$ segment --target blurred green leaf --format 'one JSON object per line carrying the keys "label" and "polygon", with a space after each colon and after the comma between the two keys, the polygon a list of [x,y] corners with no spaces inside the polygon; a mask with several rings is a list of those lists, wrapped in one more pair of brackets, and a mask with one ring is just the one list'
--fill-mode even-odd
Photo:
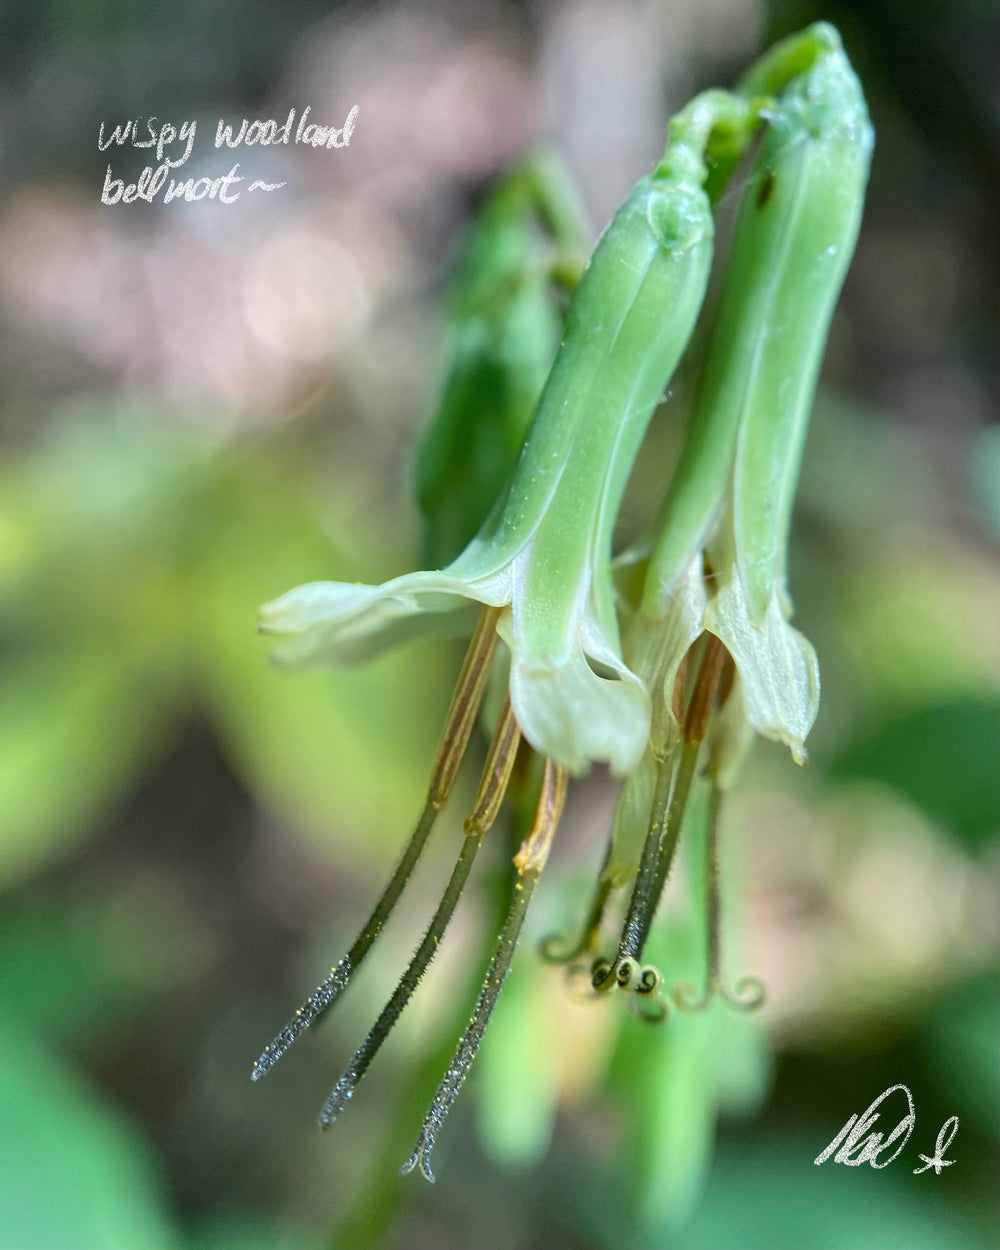
{"label": "blurred green leaf", "polygon": [[27,874],[83,836],[92,827],[98,813],[119,798],[159,742],[166,718],[155,694],[145,686],[131,659],[120,647],[85,645],[66,651],[49,650],[7,666],[0,692],[0,882],[9,883]]}
{"label": "blurred green leaf", "polygon": [[353,832],[361,844],[395,842],[414,817],[429,776],[448,691],[447,650],[432,644],[410,645],[364,666],[334,672],[283,672],[268,662],[268,644],[255,632],[259,605],[299,582],[327,577],[342,579],[370,578],[379,558],[376,524],[370,534],[344,523],[325,533],[314,503],[298,483],[309,480],[309,472],[267,453],[232,456],[214,488],[205,523],[208,527],[188,588],[194,677],[200,696],[206,700],[227,749],[252,792],[284,813],[329,852],[331,837]]}
{"label": "blurred green leaf", "polygon": [[192,1250],[320,1250],[324,1241],[315,1235],[247,1211],[237,1210],[221,1210],[200,1221],[189,1241]]}
{"label": "blurred green leaf", "polygon": [[968,981],[954,988],[935,1004],[921,1030],[926,1048],[948,1101],[954,1100],[956,1113],[963,1119],[967,1117],[984,1133],[996,1136],[1000,1133],[998,1110],[1000,1103],[1000,1038],[998,1034],[998,989],[995,974]]}
{"label": "blurred green leaf", "polygon": [[0,949],[4,950],[0,966],[0,997],[6,1018],[50,1035],[87,1032],[94,1023],[104,1017],[122,1001],[124,988],[115,974],[113,953],[109,948],[109,936],[102,928],[99,918],[85,906],[36,906],[20,906],[0,920]]}
{"label": "blurred green leaf", "polygon": [[479,1125],[484,1145],[500,1165],[520,1168],[539,1160],[545,1153],[551,1139],[557,1112],[559,1056],[546,1034],[546,1003],[551,984],[547,969],[527,941],[519,953],[490,1022],[476,1065]]}
{"label": "blurred green leaf", "polygon": [[0,1235],[0,1250],[176,1250],[182,1239],[171,1226],[145,1142],[106,1103],[28,1035],[18,1034],[4,1026],[0,1034]]}
{"label": "blurred green leaf", "polygon": [[[630,1204],[637,1226],[646,1230],[678,1227],[690,1215],[710,1167],[717,1115],[723,1108],[746,1113],[759,1107],[769,1087],[770,1065],[765,1031],[754,1017],[733,1012],[717,999],[702,1014],[684,1015],[673,1010],[660,1025],[624,1019],[613,1064],[613,1083],[625,1098],[633,1127],[623,1171],[617,1176],[616,1187],[630,1187]],[[703,786],[692,798],[682,837],[683,854],[666,895],[675,905],[653,925],[643,958],[664,972],[664,994],[685,979],[700,988],[705,980],[705,895],[703,877],[703,849],[706,833],[707,789]],[[737,879],[726,873],[727,849],[724,841],[720,853],[723,865],[723,970],[740,966]]]}
{"label": "blurred green leaf", "polygon": [[895,1165],[899,1172],[812,1164],[818,1149],[813,1141],[792,1135],[776,1140],[755,1140],[721,1152],[693,1219],[675,1236],[669,1238],[665,1230],[651,1243],[677,1250],[718,1250],[722,1247],[737,1247],[741,1250],[957,1250],[983,1250],[996,1242],[968,1225],[957,1210],[950,1210],[938,1187],[925,1183],[928,1177],[914,1177],[902,1154]]}
{"label": "blurred green leaf", "polygon": [[996,783],[996,768],[1000,744],[1000,711],[995,700],[966,698],[894,714],[852,739],[831,763],[832,777],[842,781],[863,777],[894,787],[941,825],[963,839],[975,842],[995,836],[1000,818],[1000,806]]}
{"label": "blurred green leaf", "polygon": [[362,669],[332,674],[284,674],[269,666],[267,646],[254,631],[259,605],[301,580],[370,577],[384,555],[392,519],[382,511],[365,515],[363,479],[342,480],[287,443],[280,452],[266,439],[230,448],[224,459],[193,432],[138,417],[99,421],[85,407],[56,422],[20,465],[9,463],[0,538],[6,632],[0,706],[0,880],[25,874],[95,827],[97,814],[117,802],[175,721],[175,708],[207,706],[250,789],[328,846],[331,831],[393,832],[409,823],[428,774],[448,687],[446,648],[411,647]]}
{"label": "blurred green leaf", "polygon": [[[574,1220],[588,1238],[612,1250],[783,1250],[958,1250],[986,1250],[996,1244],[996,1231],[944,1195],[948,1183],[931,1175],[914,1176],[905,1159],[918,1157],[912,1146],[887,1171],[828,1163],[818,1167],[812,1161],[826,1141],[794,1132],[772,1137],[758,1135],[721,1147],[693,1214],[679,1220],[668,1210],[660,1223],[641,1222],[634,1201],[635,1192],[624,1180],[618,1192],[627,1196],[609,1201],[607,1191],[584,1185],[574,1191]],[[670,1177],[663,1173],[659,1181],[666,1191],[672,1188]],[[698,1150],[698,1139],[691,1139],[691,1150]]]}
{"label": "blurred green leaf", "polygon": [[702,1017],[671,1020],[660,1027],[631,1019],[624,1021],[614,1062],[628,1093],[629,1113],[635,1120],[626,1173],[619,1177],[619,1186],[630,1186],[632,1211],[638,1226],[645,1229],[680,1223],[690,1211],[699,1194],[711,1161],[716,1114],[714,1018],[718,1009],[714,1007]]}

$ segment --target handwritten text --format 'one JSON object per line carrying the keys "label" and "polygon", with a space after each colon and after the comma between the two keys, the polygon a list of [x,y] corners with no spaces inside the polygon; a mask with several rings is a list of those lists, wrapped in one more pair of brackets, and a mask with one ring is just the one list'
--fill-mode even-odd
{"label": "handwritten text", "polygon": [[[861,1116],[852,1115],[829,1144],[813,1161],[817,1166],[824,1163],[833,1155],[833,1162],[855,1167],[869,1162],[873,1168],[885,1168],[900,1154],[910,1137],[916,1122],[914,1101],[908,1088],[901,1083],[890,1087],[874,1100]],[[918,1175],[933,1167],[937,1175],[954,1161],[943,1157],[958,1130],[958,1117],[952,1116],[945,1122],[938,1134],[934,1156],[919,1155],[925,1166],[913,1170]],[[871,1131],[879,1118],[878,1109],[884,1101],[897,1092],[905,1097],[907,1111],[884,1140],[881,1132]],[[898,1140],[897,1148],[884,1159],[879,1159]]]}
{"label": "handwritten text", "polygon": [[[114,176],[112,166],[108,163],[101,198],[103,205],[130,204],[140,199],[151,204],[162,194],[164,204],[180,198],[189,203],[207,198],[229,205],[237,202],[243,192],[236,187],[247,180],[239,172],[239,162],[221,176],[183,179],[171,176],[191,158],[197,132],[197,121],[192,119],[174,123],[151,117],[143,121],[130,119],[106,131],[103,121],[99,127],[98,148],[102,153],[113,147],[155,150],[156,164],[147,165],[133,184]],[[354,105],[341,126],[325,125],[309,121],[312,106],[307,106],[300,115],[292,108],[281,125],[276,119],[242,119],[238,126],[218,119],[214,142],[215,149],[294,144],[329,150],[349,147],[360,108]],[[256,179],[249,183],[248,191],[274,191],[287,184],[283,181],[271,183]]]}

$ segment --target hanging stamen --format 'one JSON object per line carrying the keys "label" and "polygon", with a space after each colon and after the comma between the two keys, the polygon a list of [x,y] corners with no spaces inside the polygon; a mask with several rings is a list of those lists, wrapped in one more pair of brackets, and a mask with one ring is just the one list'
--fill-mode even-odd
{"label": "hanging stamen", "polygon": [[[646,918],[656,905],[652,893],[666,815],[674,780],[675,754],[674,733],[654,706],[653,729],[650,745],[654,758],[654,789],[646,833],[615,961],[604,959],[595,960],[591,968],[592,989],[601,994],[618,985],[616,967],[618,960],[634,959],[636,955],[634,935],[649,928],[652,917]],[[671,697],[672,712],[677,725],[683,725],[689,671],[692,656],[701,645],[701,637],[695,641],[682,658],[675,675]],[[662,664],[666,657],[662,650],[657,664]],[[655,678],[653,684],[658,686],[660,679]]]}
{"label": "hanging stamen", "polygon": [[501,608],[484,606],[468,648],[447,715],[445,728],[430,784],[428,802],[438,809],[444,805],[451,791],[478,715],[497,642],[496,624],[501,614]]}
{"label": "hanging stamen", "polygon": [[[726,649],[715,636],[707,635],[698,673],[683,722],[683,746],[675,769],[671,758],[659,758],[648,833],[619,944],[616,960],[607,972],[595,968],[594,989],[605,989],[622,984],[622,976],[639,966],[652,923],[675,856],[691,786],[696,770],[701,743],[707,730],[708,718],[728,656]],[[647,966],[640,984],[652,987],[647,992],[652,996],[662,984],[662,976],[657,969]],[[686,672],[678,675],[673,694],[675,709],[681,711]],[[639,983],[635,975],[628,975],[625,983],[630,989]]]}
{"label": "hanging stamen", "polygon": [[661,1024],[669,1014],[669,1006],[667,998],[662,992],[663,978],[662,973],[651,964],[641,967],[637,982],[631,987],[633,991],[628,1000],[628,1005],[633,1014],[644,1023]]}
{"label": "hanging stamen", "polygon": [[704,739],[707,728],[709,715],[728,661],[732,664],[729,654],[722,642],[714,635],[709,633],[697,680],[693,691],[684,726],[685,741],[698,744]]}
{"label": "hanging stamen", "polygon": [[594,967],[580,962],[566,965],[564,976],[565,992],[571,1001],[583,1005],[594,1003],[603,997],[602,993],[594,989],[593,985]]}
{"label": "hanging stamen", "polygon": [[630,1003],[634,1013],[645,1022],[658,1023],[665,1019],[668,1013],[668,1003],[661,993],[664,979],[660,970],[653,965],[643,965],[635,958],[628,957],[617,960],[613,966],[606,960],[595,966],[593,978],[595,985],[600,977],[602,984],[615,985],[624,990],[633,991]]}
{"label": "hanging stamen", "polygon": [[614,988],[617,983],[617,965],[626,960],[639,958],[651,920],[647,915],[655,906],[651,901],[651,893],[671,790],[673,758],[669,756],[657,760],[654,789],[649,825],[623,928],[615,961],[598,960],[592,968],[592,983],[595,990],[604,991]]}
{"label": "hanging stamen", "polygon": [[600,939],[600,932],[607,903],[613,888],[613,882],[607,871],[613,848],[613,842],[609,839],[604,855],[594,894],[585,924],[579,937],[575,943],[569,943],[558,935],[550,935],[543,939],[539,946],[540,957],[546,962],[557,964],[573,963],[583,955],[596,949]]}
{"label": "hanging stamen", "polygon": [[[618,959],[640,959],[676,852],[688,797],[698,758],[698,743],[685,742],[676,768],[673,784],[666,799],[667,786],[657,785],[651,817],[651,829],[656,829],[658,833],[655,856],[650,877],[634,911],[630,905],[620,941]],[[668,770],[661,765],[661,770],[665,775]]]}
{"label": "hanging stamen", "polygon": [[326,1011],[346,988],[353,973],[362,962],[390,916],[419,859],[439,811],[449,796],[466,750],[482,700],[493,654],[497,643],[496,624],[501,609],[485,606],[482,611],[465,656],[449,709],[424,808],[401,859],[369,918],[352,946],[331,970],[330,974],[296,1011],[292,1019],[264,1050],[253,1064],[251,1079],[257,1081],[286,1053],[301,1033]]}
{"label": "hanging stamen", "polygon": [[464,1082],[475,1057],[509,969],[526,913],[549,852],[551,841],[563,809],[568,779],[565,769],[547,760],[533,826],[514,859],[517,875],[511,904],[473,1014],[445,1076],[435,1094],[422,1126],[414,1151],[401,1170],[405,1175],[418,1165],[426,1180],[434,1182],[430,1159],[437,1135]]}
{"label": "hanging stamen", "polygon": [[484,767],[475,804],[465,823],[466,834],[461,851],[443,896],[422,941],[386,1005],[329,1096],[319,1117],[320,1126],[329,1127],[344,1108],[378,1050],[407,1004],[440,945],[485,834],[493,823],[505,793],[519,745],[520,734],[508,696],[504,700]]}
{"label": "hanging stamen", "polygon": [[707,972],[705,990],[699,999],[693,999],[697,988],[690,982],[682,982],[674,988],[672,996],[677,1009],[690,1015],[705,1010],[714,997],[719,997],[736,1010],[748,1012],[758,1010],[765,1000],[765,987],[757,977],[742,977],[731,991],[723,984],[721,970],[721,897],[718,841],[719,819],[722,792],[711,764],[709,774],[711,787],[709,795],[705,841],[706,923]]}
{"label": "hanging stamen", "polygon": [[692,782],[695,774],[700,746],[707,731],[709,714],[729,656],[722,642],[713,635],[708,635],[700,669],[692,693],[684,728],[684,744],[670,803],[670,814],[653,885],[652,905],[637,953],[641,954],[657,906],[670,871],[680,834]]}
{"label": "hanging stamen", "polygon": [[484,766],[476,799],[471,812],[465,819],[464,826],[466,834],[470,836],[482,835],[492,826],[500,809],[515,762],[520,741],[520,729],[514,716],[508,692],[504,699]]}

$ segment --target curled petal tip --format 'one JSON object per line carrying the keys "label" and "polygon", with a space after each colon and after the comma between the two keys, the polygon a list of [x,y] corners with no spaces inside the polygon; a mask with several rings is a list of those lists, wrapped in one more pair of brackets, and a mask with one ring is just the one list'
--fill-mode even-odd
{"label": "curled petal tip", "polygon": [[804,763],[806,758],[804,743],[818,713],[820,684],[818,663],[814,649],[806,638],[789,624],[782,610],[777,593],[771,597],[762,623],[758,626],[752,619],[740,570],[734,566],[717,594],[710,600],[705,625],[724,643],[738,670],[748,722],[759,734],[787,745],[797,763]]}

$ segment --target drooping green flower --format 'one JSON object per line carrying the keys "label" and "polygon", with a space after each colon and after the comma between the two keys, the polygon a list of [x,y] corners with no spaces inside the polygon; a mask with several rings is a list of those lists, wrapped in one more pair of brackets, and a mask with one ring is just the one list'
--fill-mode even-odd
{"label": "drooping green flower", "polygon": [[[408,574],[379,586],[315,583],[299,587],[263,609],[262,629],[289,635],[277,654],[284,663],[346,663],[365,657],[411,634],[461,625],[470,602],[484,605],[454,696],[424,808],[393,877],[353,946],[256,1061],[252,1075],[258,1080],[342,993],[394,908],[451,788],[477,716],[496,639],[501,636],[511,654],[509,692],[499,718],[459,860],[426,936],[392,998],[329,1100],[321,1121],[332,1123],[415,987],[444,933],[483,836],[496,816],[522,735],[556,771],[548,788],[558,792],[565,771],[584,772],[592,760],[607,760],[618,772],[627,772],[642,752],[650,718],[647,689],[622,661],[610,574],[611,533],[621,494],[648,420],[689,338],[703,298],[712,251],[712,217],[705,192],[704,150],[716,116],[746,114],[746,107],[721,93],[674,127],[661,165],[638,184],[606,231],[577,287],[566,318],[565,334],[508,488],[466,550],[443,570]],[[549,803],[539,825],[544,834],[560,804]]]}
{"label": "drooping green flower", "polygon": [[[510,691],[515,717],[527,741],[544,756],[580,775],[596,760],[624,775],[639,759],[649,730],[649,701],[645,686],[622,660],[610,572],[611,536],[622,493],[649,419],[687,343],[703,299],[712,252],[713,226],[705,184],[704,148],[720,103],[709,118],[703,108],[688,125],[675,125],[661,165],[638,184],[603,235],[574,295],[561,344],[507,492],[465,551],[443,570],[406,574],[377,587],[320,582],[297,588],[262,609],[261,629],[293,636],[276,652],[278,660],[293,664],[351,662],[410,635],[455,625],[446,619],[473,601],[502,609],[497,628],[511,652]],[[718,93],[730,113],[740,108]]]}
{"label": "drooping green flower", "polygon": [[[661,515],[661,526],[650,557],[640,615],[653,622],[676,610],[687,620],[689,642],[704,628],[722,639],[737,666],[747,718],[755,732],[785,743],[800,763],[805,757],[804,741],[818,711],[819,675],[813,647],[787,623],[791,608],[786,586],[788,531],[802,450],[829,324],[857,238],[872,147],[872,133],[861,89],[832,27],[820,24],[776,49],[744,85],[745,90],[766,89],[792,53],[795,63],[811,42],[815,61],[792,81],[769,111],[766,136],[740,203],[721,308],[701,378],[691,430]],[[703,606],[693,582],[702,579],[708,567]]]}
{"label": "drooping green flower", "polygon": [[[651,690],[651,734],[642,760],[625,784],[585,946],[597,943],[600,913],[612,889],[634,882],[616,957],[594,966],[594,987],[622,986],[656,998],[662,981],[660,971],[640,965],[643,947],[676,851],[689,795],[703,770],[715,794],[729,787],[755,733],[782,742],[800,763],[805,759],[805,740],[819,708],[819,670],[813,647],[789,622],[786,565],[790,516],[804,439],[829,323],[857,239],[873,137],[860,87],[832,26],[819,24],[774,49],[741,86],[751,96],[781,92],[762,109],[768,127],[738,209],[722,301],[699,379],[691,424],[651,542],[632,557],[645,565],[642,590],[625,627],[625,657]],[[721,993],[717,957],[708,978]],[[708,942],[718,956],[718,931]]]}
{"label": "drooping green flower", "polygon": [[[414,634],[462,627],[471,603],[483,605],[453,700],[423,812],[393,878],[354,945],[254,1065],[258,1079],[341,993],[393,909],[451,787],[477,717],[498,637],[510,652],[509,680],[457,861],[434,916],[392,995],[326,1100],[320,1119],[324,1127],[338,1119],[435,954],[482,843],[511,784],[519,814],[535,805],[515,867],[513,895],[480,996],[404,1170],[418,1167],[429,1180],[434,1140],[471,1066],[502,986],[564,803],[568,776],[603,760],[626,779],[611,841],[582,941],[560,960],[597,955],[586,972],[595,996],[621,986],[646,1019],[661,1020],[669,1010],[661,969],[640,962],[693,795],[703,813],[706,968],[705,987],[674,986],[673,1005],[682,1012],[700,1011],[717,997],[747,1011],[761,1002],[762,987],[746,977],[730,992],[722,980],[718,838],[720,801],[755,733],[785,742],[800,761],[818,703],[818,667],[810,644],[790,626],[785,564],[789,519],[805,429],[828,324],[856,237],[872,142],[863,97],[833,29],[821,23],[770,52],[734,94],[708,91],[672,120],[665,158],[633,191],[602,238],[569,306],[563,340],[508,487],[464,552],[443,569],[409,574],[377,586],[311,582],[264,608],[263,629],[288,635],[277,654],[287,664],[339,664],[359,659]],[[768,127],[738,213],[722,304],[701,374],[691,427],[653,537],[639,554],[638,594],[615,599],[610,558],[615,516],[647,423],[690,335],[702,301],[713,242],[709,195],[717,195],[761,119]],[[610,898],[628,884],[631,889],[613,958],[604,957],[601,935]],[[522,738],[534,751],[514,774]]]}

